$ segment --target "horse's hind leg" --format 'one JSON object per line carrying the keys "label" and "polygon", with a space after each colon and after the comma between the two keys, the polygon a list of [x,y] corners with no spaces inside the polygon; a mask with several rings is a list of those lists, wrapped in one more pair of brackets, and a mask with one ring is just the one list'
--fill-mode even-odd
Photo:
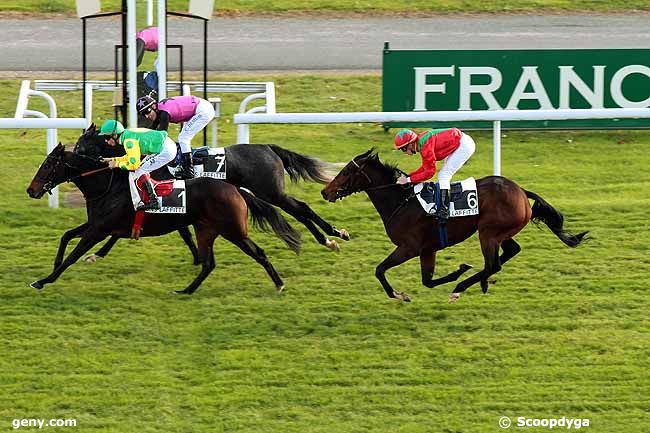
{"label": "horse's hind leg", "polygon": [[429,251],[421,254],[420,259],[422,278],[423,285],[429,288],[432,288],[439,285],[455,281],[464,273],[472,267],[466,264],[461,264],[458,269],[443,277],[436,279],[432,279],[435,269],[435,265],[436,251],[431,252]]}
{"label": "horse's hind leg", "polygon": [[62,235],[56,257],[55,257],[53,269],[55,269],[61,265],[66,248],[70,241],[71,240],[77,237],[82,233],[88,228],[88,222],[81,225],[70,230],[66,232]]}
{"label": "horse's hind leg", "polygon": [[328,239],[317,229],[316,224],[329,236],[336,236],[346,240],[350,240],[349,233],[344,229],[338,230],[324,220],[317,214],[305,203],[285,194],[281,194],[283,195],[270,202],[277,205],[282,209],[291,215],[308,228],[319,244],[323,245],[335,251],[339,251],[339,247],[336,241]]}
{"label": "horse's hind leg", "polygon": [[484,268],[479,272],[460,282],[449,297],[449,302],[452,303],[458,300],[460,296],[459,294],[474,284],[487,279],[491,275],[497,272],[501,269],[501,265],[498,254],[500,243],[495,236],[479,233],[481,247],[484,258]]}
{"label": "horse's hind leg", "polygon": [[217,235],[213,230],[206,228],[197,228],[195,225],[195,230],[197,237],[198,251],[198,255],[201,266],[199,274],[188,287],[181,291],[176,291],[176,293],[183,294],[192,294],[212,271],[216,267],[213,250],[213,245]]}
{"label": "horse's hind leg", "polygon": [[92,263],[96,262],[97,258],[104,258],[113,247],[120,238],[116,236],[111,236],[109,240],[96,253],[88,255],[82,259],[86,262]]}
{"label": "horse's hind leg", "polygon": [[[502,266],[521,251],[521,248],[517,242],[512,239],[506,239],[501,245],[503,252],[499,258],[499,261]],[[486,277],[485,279],[481,280],[481,286],[483,293],[487,293],[488,289],[488,281]]]}
{"label": "horse's hind leg", "polygon": [[262,249],[253,241],[250,238],[246,237],[240,240],[230,240],[245,253],[262,265],[275,284],[278,292],[284,291],[284,283]]}

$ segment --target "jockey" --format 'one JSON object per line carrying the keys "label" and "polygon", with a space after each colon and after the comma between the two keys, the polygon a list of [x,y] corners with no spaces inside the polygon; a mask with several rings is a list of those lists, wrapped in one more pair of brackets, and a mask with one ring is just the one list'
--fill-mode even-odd
{"label": "jockey", "polygon": [[139,67],[143,59],[144,53],[145,51],[158,52],[158,43],[159,35],[157,27],[148,27],[136,33],[136,41],[137,63]]}
{"label": "jockey", "polygon": [[401,129],[396,135],[394,141],[394,147],[410,155],[420,152],[422,160],[421,167],[406,176],[402,175],[397,179],[396,184],[419,183],[432,179],[436,171],[436,162],[447,158],[438,175],[440,190],[440,205],[435,213],[441,224],[445,224],[449,216],[450,184],[452,176],[459,170],[475,151],[475,142],[470,136],[455,128],[448,129],[432,129],[419,134],[409,129]]}
{"label": "jockey", "polygon": [[[147,193],[148,201],[139,205],[136,210],[156,210],[161,208],[151,180],[150,172],[164,166],[175,158],[176,150],[175,144],[167,135],[167,131],[158,131],[142,128],[125,129],[118,120],[107,120],[101,126],[99,135],[106,136],[106,143],[110,146],[116,146],[118,143],[125,147],[126,155],[121,157],[111,158],[107,160],[109,167],[113,168],[117,167],[131,171],[135,170],[136,186],[140,184]],[[146,155],[144,159],[140,160],[141,155]]]}
{"label": "jockey", "polygon": [[152,128],[167,131],[170,123],[184,123],[178,137],[178,141],[182,154],[181,168],[176,174],[176,178],[190,178],[194,177],[191,153],[191,139],[207,125],[215,116],[215,110],[211,103],[206,100],[193,96],[180,96],[168,98],[157,103],[151,96],[144,96],[139,98],[136,105],[138,112],[153,122]]}

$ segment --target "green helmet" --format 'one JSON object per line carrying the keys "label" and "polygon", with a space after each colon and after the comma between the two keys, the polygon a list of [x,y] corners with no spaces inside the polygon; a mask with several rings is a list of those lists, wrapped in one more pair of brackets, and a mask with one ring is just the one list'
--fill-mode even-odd
{"label": "green helmet", "polygon": [[124,126],[118,121],[114,119],[111,119],[104,122],[101,127],[98,135],[106,135],[111,136],[116,134],[119,135],[125,130]]}

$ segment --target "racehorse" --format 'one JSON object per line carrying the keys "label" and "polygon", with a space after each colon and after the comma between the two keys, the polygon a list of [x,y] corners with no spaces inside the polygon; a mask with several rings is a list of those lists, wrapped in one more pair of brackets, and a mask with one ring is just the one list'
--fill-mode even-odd
{"label": "racehorse", "polygon": [[[305,203],[289,195],[284,192],[285,185],[284,172],[288,173],[291,181],[296,182],[301,179],[325,184],[329,179],[325,172],[326,164],[317,159],[296,153],[271,144],[237,144],[225,148],[227,168],[227,182],[239,187],[244,187],[263,200],[281,208],[307,227],[319,244],[323,245],[332,250],[339,251],[340,247],[335,240],[327,238],[319,229],[323,230],[327,236],[335,236],[345,240],[350,240],[349,233],[344,229],[339,230],[324,220]],[[124,155],[124,150],[121,146],[111,147],[106,145],[103,137],[99,135],[93,123],[77,141],[74,152],[92,157],[110,157]],[[189,230],[184,228],[178,231],[194,256],[194,264],[197,264],[196,250]],[[104,257],[119,239],[113,236],[97,253],[86,258],[93,262],[96,256]],[[171,175],[165,166],[152,174],[156,180],[168,179]],[[77,227],[67,232],[61,240],[66,242],[80,234],[83,228]]]}
{"label": "racehorse", "polygon": [[[389,297],[410,301],[410,297],[406,293],[394,291],[384,275],[387,270],[419,256],[421,268],[422,284],[430,288],[456,280],[472,266],[463,264],[455,271],[441,278],[433,279],[436,252],[442,248],[437,220],[425,213],[415,196],[412,188],[394,184],[402,172],[394,166],[382,163],[372,149],[352,159],[322,191],[323,198],[332,202],[357,192],[365,191],[381,217],[387,234],[397,248],[382,262],[377,266],[375,274]],[[490,176],[476,180],[479,204],[479,215],[452,218],[446,223],[449,246],[462,242],[478,231],[485,266],[481,271],[458,283],[448,299],[451,304],[460,298],[460,293],[479,281],[484,294],[488,291],[488,277],[499,271],[503,265],[522,250],[513,237],[525,227],[529,221],[542,222],[566,245],[573,248],[581,244],[585,239],[586,232],[574,235],[563,229],[563,215],[537,194],[523,189],[506,177]],[[528,199],[535,200],[532,209]],[[499,256],[499,247],[504,252]]]}
{"label": "racehorse", "polygon": [[[296,254],[300,247],[299,233],[293,229],[275,208],[245,191],[240,191],[233,185],[212,178],[199,178],[186,181],[186,194],[187,214],[145,214],[141,236],[159,236],[193,224],[197,236],[198,256],[202,266],[199,275],[183,290],[175,293],[192,294],[215,267],[213,244],[219,234],[234,244],[264,267],[280,292],[284,288],[284,284],[262,249],[248,237],[247,217],[250,210],[253,223],[266,230],[269,226]],[[50,275],[31,284],[33,288],[42,289],[44,285],[55,281],[65,269],[75,262],[92,247],[109,236],[130,237],[135,214],[130,192],[128,172],[118,169],[109,170],[105,163],[66,150],[60,143],[45,159],[27,189],[30,198],[39,198],[58,184],[69,181],[73,182],[85,196],[88,216],[88,222],[82,225],[80,242],[62,263],[58,264]]]}

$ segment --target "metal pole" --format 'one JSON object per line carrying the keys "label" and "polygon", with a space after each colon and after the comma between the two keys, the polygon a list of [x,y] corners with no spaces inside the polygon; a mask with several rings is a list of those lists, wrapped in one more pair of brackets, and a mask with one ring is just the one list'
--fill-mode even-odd
{"label": "metal pole", "polygon": [[166,52],[167,44],[167,23],[166,0],[158,0],[158,29],[159,33],[158,50],[158,65],[157,69],[158,77],[158,96],[159,100],[167,98],[167,50]]}
{"label": "metal pole", "polygon": [[496,120],[493,124],[493,153],[494,151],[493,160],[493,166],[494,176],[501,176],[501,121]]}
{"label": "metal pole", "polygon": [[183,72],[184,68],[183,49],[183,45],[179,45],[180,63],[180,88],[183,89],[184,83],[184,79]]}
{"label": "metal pole", "polygon": [[[85,98],[86,90],[87,72],[87,68],[86,61],[87,63],[86,50],[86,19],[84,16],[82,19],[82,70],[83,90],[83,94],[82,98]],[[84,102],[83,107],[82,117],[86,117],[86,106]]]}
{"label": "metal pole", "polygon": [[122,0],[122,16],[121,14],[122,22],[122,72],[122,101],[121,110],[122,122],[126,124],[127,122],[127,114],[126,110],[127,96],[127,53],[126,49],[127,45],[127,5],[126,0]]}
{"label": "metal pole", "polygon": [[149,27],[153,26],[153,0],[147,0],[147,27]]}
{"label": "metal pole", "polygon": [[[203,78],[203,83],[204,87],[203,92],[203,99],[208,100],[207,83],[207,58],[208,54],[207,45],[207,40],[208,20],[204,18],[204,43],[203,47],[204,63],[203,67],[204,71]],[[203,146],[207,146],[207,131],[204,127],[203,134]]]}
{"label": "metal pole", "polygon": [[129,86],[128,93],[129,97],[128,122],[129,127],[137,127],[137,112],[136,108],[137,92],[137,74],[136,31],[136,4],[135,0],[127,0],[128,4],[127,11],[128,54],[128,66]]}

